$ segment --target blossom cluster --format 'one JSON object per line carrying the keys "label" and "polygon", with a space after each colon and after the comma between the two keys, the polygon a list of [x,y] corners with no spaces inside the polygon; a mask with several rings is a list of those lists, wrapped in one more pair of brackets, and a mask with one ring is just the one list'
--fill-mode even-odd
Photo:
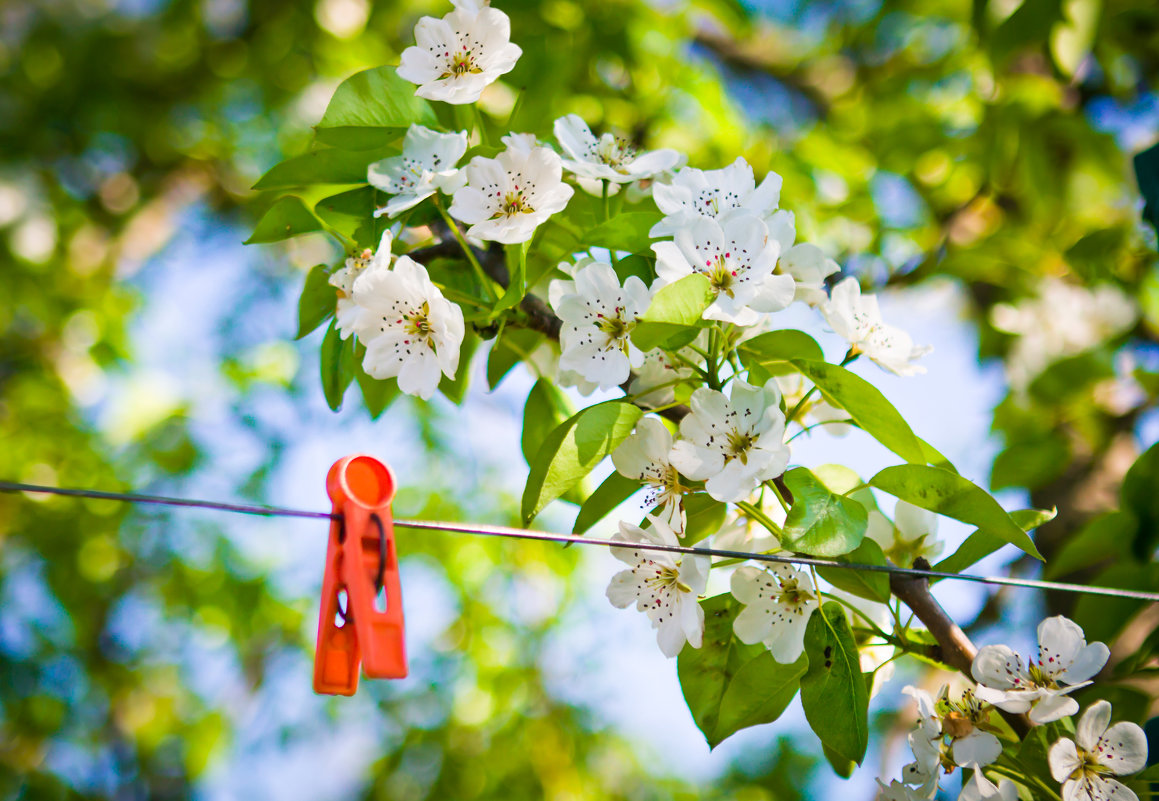
{"label": "blossom cluster", "polygon": [[[917,702],[917,724],[907,737],[915,760],[902,767],[902,778],[886,785],[879,780],[881,801],[918,801],[937,796],[941,777],[960,767],[973,771],[959,795],[959,801],[1014,801],[1019,797],[1016,784],[1002,777],[995,784],[982,769],[995,763],[1003,753],[1002,729],[993,719],[995,711],[1026,715],[1031,725],[1042,726],[1077,714],[1080,705],[1069,694],[1087,685],[1106,663],[1110,653],[1103,643],[1087,643],[1081,627],[1062,615],[1045,619],[1038,627],[1038,659],[1025,659],[1005,645],[988,645],[979,650],[970,671],[978,685],[964,690],[958,702],[951,699],[947,686],[942,688],[935,701],[926,691],[910,686],[903,691]],[[1136,773],[1146,765],[1147,740],[1140,726],[1128,721],[1111,725],[1111,704],[1099,700],[1089,706],[1078,721],[1074,738],[1060,736],[1048,750],[1049,773],[1061,784],[1062,801],[1111,798],[1138,801],[1134,793],[1114,777]]]}

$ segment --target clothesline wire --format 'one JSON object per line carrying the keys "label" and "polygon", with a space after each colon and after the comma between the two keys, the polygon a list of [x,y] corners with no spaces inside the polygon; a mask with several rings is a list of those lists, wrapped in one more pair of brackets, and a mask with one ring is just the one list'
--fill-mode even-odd
{"label": "clothesline wire", "polygon": [[[564,543],[572,543],[639,550],[749,560],[769,563],[803,565],[888,574],[918,578],[955,580],[992,585],[1058,591],[1159,602],[1159,592],[1155,592],[1030,579],[960,573],[886,565],[863,564],[799,555],[770,554],[706,547],[698,547],[649,542],[631,542],[483,524],[465,524],[437,521],[394,519],[392,524],[398,528]],[[233,513],[272,517],[292,517],[316,519],[342,519],[340,514],[262,505],[242,504],[132,493],[125,493],[0,481],[0,491],[38,493],[132,503],[208,509]]]}

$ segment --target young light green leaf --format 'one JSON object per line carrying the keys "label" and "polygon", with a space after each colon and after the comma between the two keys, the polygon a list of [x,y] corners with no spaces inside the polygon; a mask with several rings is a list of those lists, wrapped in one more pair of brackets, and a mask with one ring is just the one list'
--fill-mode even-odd
{"label": "young light green leaf", "polygon": [[583,534],[643,486],[638,480],[627,478],[614,470],[583,503],[573,526],[572,534]]}
{"label": "young light green leaf", "polygon": [[336,412],[341,408],[343,397],[354,376],[354,343],[352,337],[343,341],[333,320],[322,342],[320,358],[320,371],[324,396],[329,407]]}
{"label": "young light green leaf", "polygon": [[630,434],[642,411],[637,407],[624,401],[607,401],[582,410],[555,429],[545,440],[532,461],[522,501],[522,516],[525,524],[530,522],[549,502],[559,497],[580,481]]}
{"label": "young light green leaf", "polygon": [[861,544],[868,526],[867,510],[857,501],[832,492],[806,468],[796,468],[784,474],[784,480],[794,499],[783,528],[781,543],[788,550],[815,556],[834,557],[849,553]]}
{"label": "young light green leaf", "polygon": [[818,362],[824,362],[824,355],[821,348],[813,338],[804,332],[793,329],[783,329],[762,334],[739,344],[738,351],[742,364],[748,369],[757,364],[766,364],[801,359]]}
{"label": "young light green leaf", "polygon": [[990,495],[979,487],[956,473],[937,467],[915,464],[886,467],[867,482],[872,486],[919,507],[977,526],[987,534],[1017,547],[1038,559],[1043,559],[1030,537]]}
{"label": "young light green leaf", "polygon": [[[817,572],[834,586],[865,599],[885,603],[890,599],[889,575],[883,572],[860,571],[847,568],[819,567]],[[881,566],[886,565],[886,558],[879,544],[866,537],[857,548],[838,560],[843,562]]]}
{"label": "young light green leaf", "polygon": [[654,295],[647,311],[631,334],[632,341],[640,348],[646,351],[663,345],[668,339],[686,332],[690,328],[699,324],[704,311],[712,302],[713,296],[709,279],[701,274],[692,274],[663,287]]}
{"label": "young light green leaf", "polygon": [[432,108],[426,101],[414,95],[414,85],[398,77],[395,66],[382,66],[357,73],[339,84],[316,129],[316,138],[319,142],[348,150],[367,150],[386,145],[402,136],[410,125],[414,123],[436,128],[438,123]]}
{"label": "young light green leaf", "polygon": [[298,305],[298,327],[296,339],[300,339],[312,332],[327,319],[335,313],[337,296],[335,288],[329,285],[329,271],[326,265],[320,264],[312,268],[307,275]]}
{"label": "young light green leaf", "polygon": [[792,362],[802,374],[814,382],[827,400],[847,411],[854,423],[875,438],[883,445],[907,461],[916,464],[924,464],[927,459],[926,451],[902,416],[877,388],[864,379],[840,366],[806,359],[794,359]]}
{"label": "young light green leaf", "polygon": [[804,638],[805,653],[809,663],[807,671],[801,679],[801,697],[806,719],[823,744],[841,757],[859,764],[863,760],[868,742],[868,691],[861,671],[858,651],[843,607],[837,603],[826,603],[809,621]]}
{"label": "young light green leaf", "polygon": [[306,206],[302,200],[295,196],[284,196],[276,201],[259,220],[251,236],[244,244],[258,244],[276,242],[302,234],[322,230],[322,224]]}
{"label": "young light green leaf", "polygon": [[[935,570],[945,572],[961,572],[1008,543],[1004,540],[981,529],[975,529],[963,542],[954,553],[934,565]],[[1025,531],[1029,532],[1053,519],[1056,515],[1056,510],[1025,509],[1010,512],[1011,519]],[[1049,579],[1050,567],[1045,571]],[[932,579],[932,583],[941,579]]]}

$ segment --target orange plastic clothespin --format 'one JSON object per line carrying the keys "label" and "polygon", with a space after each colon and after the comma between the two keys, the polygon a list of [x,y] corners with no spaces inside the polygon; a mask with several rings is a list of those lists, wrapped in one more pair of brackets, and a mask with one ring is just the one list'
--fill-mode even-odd
{"label": "orange plastic clothespin", "polygon": [[[339,460],[328,470],[327,489],[336,518],[332,519],[325,563],[315,659],[314,688],[317,693],[351,695],[356,691],[360,664],[368,678],[404,678],[407,674],[404,621],[396,551],[393,533],[391,505],[395,490],[394,477],[386,466],[370,456],[354,455]],[[340,602],[341,594],[347,596],[344,610]],[[385,598],[385,609],[378,603]]]}

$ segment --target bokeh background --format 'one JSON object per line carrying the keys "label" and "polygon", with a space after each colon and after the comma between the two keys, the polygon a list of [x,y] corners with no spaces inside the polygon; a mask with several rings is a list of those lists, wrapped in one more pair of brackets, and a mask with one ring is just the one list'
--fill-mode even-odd
{"label": "bokeh background", "polygon": [[[857,365],[968,478],[994,489],[1009,508],[1059,506],[1059,518],[1038,533],[1050,577],[1142,588],[1159,585],[1146,509],[1118,493],[1124,472],[1159,436],[1159,296],[1155,230],[1145,222],[1131,156],[1159,140],[1159,8],[1146,0],[976,0],[972,2],[506,1],[523,60],[481,103],[494,122],[505,121],[523,92],[517,127],[546,135],[554,118],[570,111],[650,145],[682,148],[694,166],[716,168],[740,155],[785,177],[782,205],[796,212],[799,231],[882,295],[886,318],[936,347],[925,376],[903,380]],[[355,699],[321,699],[309,687],[325,531],[321,524],[34,496],[0,496],[0,798],[558,799],[799,799],[847,792],[863,799],[903,758],[900,686],[928,679],[910,665],[873,700],[874,746],[847,788],[829,770],[796,705],[779,722],[744,732],[710,753],[643,616],[611,609],[602,592],[617,563],[599,550],[399,532],[413,676],[402,682],[365,682]],[[261,249],[240,244],[271,198],[249,189],[271,164],[303,151],[335,85],[355,71],[396,61],[419,15],[446,13],[445,3],[357,0],[5,0],[0,18],[0,478],[325,509],[324,472],[336,457],[366,449],[392,464],[401,482],[396,515],[513,524],[526,468],[518,445],[523,403],[534,379],[519,369],[490,391],[479,355],[465,402],[397,400],[373,421],[354,386],[339,414],[327,409],[318,383],[318,333],[296,342],[296,301],[307,269],[342,256],[321,234]],[[976,640],[1028,646],[1042,614],[1065,611],[1112,646],[1116,712],[1143,721],[1152,713],[1156,609],[1128,603],[1113,608],[1021,591],[988,592],[940,584],[936,595]],[[841,461],[866,474],[891,462],[888,452],[858,432],[796,440],[794,462]],[[1039,576],[1042,570],[1001,550],[977,569]],[[575,509],[557,502],[537,525],[569,530]],[[782,322],[817,332],[822,323],[806,310]],[[967,533],[942,521],[950,549]],[[841,357],[840,341],[820,335],[829,357]]]}

